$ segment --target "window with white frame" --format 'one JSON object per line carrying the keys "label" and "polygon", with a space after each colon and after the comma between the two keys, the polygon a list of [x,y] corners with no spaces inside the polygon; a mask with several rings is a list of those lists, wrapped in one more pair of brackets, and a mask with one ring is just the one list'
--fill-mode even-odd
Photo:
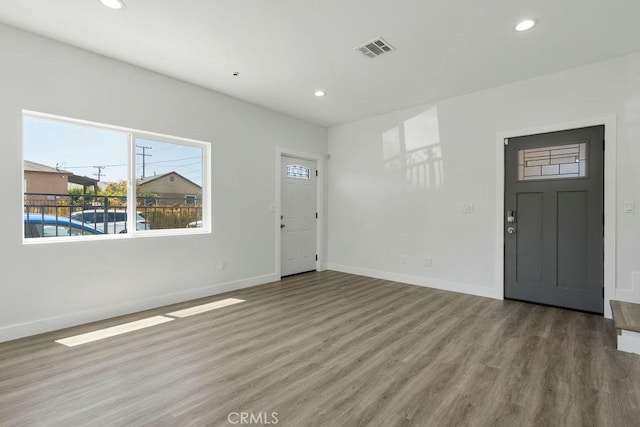
{"label": "window with white frame", "polygon": [[[97,236],[109,234],[121,234],[196,233],[209,228],[206,222],[209,184],[207,178],[209,144],[197,141],[34,113],[23,113],[24,238]],[[38,233],[42,228],[53,229],[57,233]],[[195,222],[203,225],[196,230],[188,225]]]}

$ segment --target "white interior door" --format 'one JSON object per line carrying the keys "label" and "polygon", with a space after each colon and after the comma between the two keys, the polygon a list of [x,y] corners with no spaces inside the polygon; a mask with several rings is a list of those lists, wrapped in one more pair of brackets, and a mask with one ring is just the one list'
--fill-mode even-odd
{"label": "white interior door", "polygon": [[309,271],[316,270],[316,195],[317,189],[316,162],[286,156],[282,156],[281,180],[282,184],[281,195],[281,275],[285,276]]}

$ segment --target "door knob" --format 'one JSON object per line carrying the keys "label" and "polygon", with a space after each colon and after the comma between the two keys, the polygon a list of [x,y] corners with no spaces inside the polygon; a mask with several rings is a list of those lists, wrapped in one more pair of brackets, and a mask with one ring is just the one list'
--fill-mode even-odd
{"label": "door knob", "polygon": [[509,227],[508,226],[507,231],[510,234],[514,234],[516,231],[517,230],[513,227]]}
{"label": "door knob", "polygon": [[285,224],[281,224],[280,226],[282,228],[280,229],[285,228]]}

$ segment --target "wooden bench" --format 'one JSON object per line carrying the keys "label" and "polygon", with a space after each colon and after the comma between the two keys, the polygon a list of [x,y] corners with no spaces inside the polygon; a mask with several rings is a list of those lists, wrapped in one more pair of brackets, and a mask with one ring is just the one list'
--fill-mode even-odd
{"label": "wooden bench", "polygon": [[611,300],[610,303],[612,309],[614,325],[617,332],[617,348],[622,351],[640,354],[640,304]]}

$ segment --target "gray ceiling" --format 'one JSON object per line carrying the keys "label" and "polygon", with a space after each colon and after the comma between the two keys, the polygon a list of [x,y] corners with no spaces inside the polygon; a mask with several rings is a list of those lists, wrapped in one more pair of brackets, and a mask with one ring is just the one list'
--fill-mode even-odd
{"label": "gray ceiling", "polygon": [[[268,0],[125,0],[128,6],[122,12],[105,9],[97,0],[0,0],[0,21],[71,44],[327,126],[333,125],[554,72],[634,52],[640,51],[640,0],[393,0]],[[361,55],[355,47],[381,35],[398,50],[373,60]],[[517,33],[512,29],[520,19],[529,16],[539,18],[540,24],[529,32]],[[312,96],[317,88],[328,93],[323,99]]]}

